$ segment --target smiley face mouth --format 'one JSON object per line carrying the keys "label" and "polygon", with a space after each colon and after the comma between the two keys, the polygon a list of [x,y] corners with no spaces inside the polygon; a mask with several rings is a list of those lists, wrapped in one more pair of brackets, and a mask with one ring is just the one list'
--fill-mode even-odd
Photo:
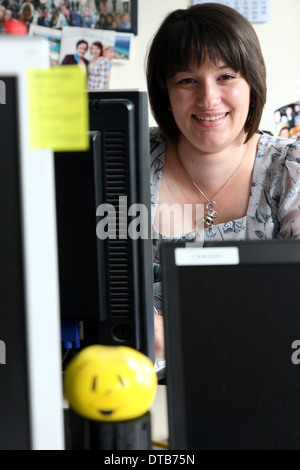
{"label": "smiley face mouth", "polygon": [[100,415],[109,416],[115,411],[113,410],[98,410],[98,411]]}

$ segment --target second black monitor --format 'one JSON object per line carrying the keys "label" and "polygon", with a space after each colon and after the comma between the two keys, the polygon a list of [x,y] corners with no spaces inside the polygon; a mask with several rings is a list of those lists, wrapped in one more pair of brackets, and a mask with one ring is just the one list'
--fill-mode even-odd
{"label": "second black monitor", "polygon": [[148,118],[148,100],[146,90],[109,90],[89,93],[90,149],[85,152],[55,153],[55,162],[61,308],[62,321],[79,321],[83,323],[85,344],[96,342],[101,344],[130,346],[142,352],[154,360],[154,345],[151,224],[150,207],[150,172]]}

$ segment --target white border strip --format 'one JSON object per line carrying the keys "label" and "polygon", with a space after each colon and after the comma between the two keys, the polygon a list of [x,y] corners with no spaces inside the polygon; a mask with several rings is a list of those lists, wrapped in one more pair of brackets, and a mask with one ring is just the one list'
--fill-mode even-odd
{"label": "white border strip", "polygon": [[60,327],[57,249],[54,168],[53,153],[49,150],[29,150],[30,135],[27,96],[27,68],[49,68],[49,42],[40,38],[31,38],[27,36],[5,36],[0,38],[1,75],[14,76],[18,77],[19,107],[19,122],[21,138],[21,169],[22,200],[24,266],[27,336],[29,371],[30,419],[32,450],[60,450],[64,448],[62,381],[61,376]]}
{"label": "white border strip", "polygon": [[195,247],[187,247],[183,248],[175,248],[175,264],[178,266],[186,266],[209,265],[235,265],[239,264],[239,252],[237,247],[203,247],[199,248]]}

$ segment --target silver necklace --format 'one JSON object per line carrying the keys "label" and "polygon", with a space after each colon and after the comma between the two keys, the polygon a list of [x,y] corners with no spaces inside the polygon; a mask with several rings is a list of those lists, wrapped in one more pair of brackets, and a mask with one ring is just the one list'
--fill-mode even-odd
{"label": "silver necklace", "polygon": [[245,153],[245,144],[243,144],[243,151],[242,158],[238,166],[231,175],[225,182],[215,195],[214,195],[212,199],[209,199],[198,186],[188,173],[182,163],[181,158],[180,160],[183,168],[187,176],[191,182],[207,201],[208,201],[206,205],[207,213],[204,217],[204,223],[208,226],[212,226],[214,222],[214,220],[218,215],[215,209],[215,201],[217,197],[232,178],[236,173],[240,167],[243,161]]}

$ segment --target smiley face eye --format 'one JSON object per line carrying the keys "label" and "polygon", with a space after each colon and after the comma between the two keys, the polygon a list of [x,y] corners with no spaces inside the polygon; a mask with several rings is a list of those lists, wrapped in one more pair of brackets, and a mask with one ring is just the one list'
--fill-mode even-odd
{"label": "smiley face eye", "polygon": [[97,387],[98,379],[97,377],[93,377],[92,384],[92,391],[96,391]]}

